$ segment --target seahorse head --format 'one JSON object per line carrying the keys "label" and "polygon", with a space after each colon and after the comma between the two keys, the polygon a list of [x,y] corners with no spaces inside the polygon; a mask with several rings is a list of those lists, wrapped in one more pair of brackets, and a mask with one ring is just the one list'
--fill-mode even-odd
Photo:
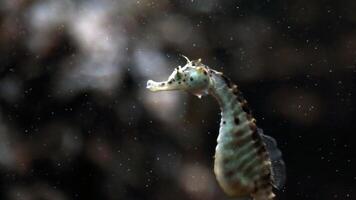
{"label": "seahorse head", "polygon": [[152,91],[160,91],[177,90],[181,90],[189,92],[194,94],[200,97],[203,95],[208,93],[211,84],[211,80],[209,76],[209,71],[208,67],[201,63],[201,59],[191,61],[187,57],[183,56],[187,60],[187,64],[183,67],[179,66],[175,68],[171,75],[168,78],[168,80],[160,82],[157,82],[150,80],[147,83],[147,88]]}

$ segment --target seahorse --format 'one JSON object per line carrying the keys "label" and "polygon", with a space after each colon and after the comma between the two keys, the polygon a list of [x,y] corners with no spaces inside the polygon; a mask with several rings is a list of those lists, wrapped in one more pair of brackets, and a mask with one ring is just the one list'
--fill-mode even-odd
{"label": "seahorse", "polygon": [[239,199],[270,200],[274,199],[275,195],[273,191],[273,187],[279,189],[283,187],[285,180],[285,166],[281,152],[277,147],[276,141],[272,137],[265,135],[261,129],[257,128],[256,121],[253,117],[246,101],[239,89],[229,78],[222,73],[212,69],[202,63],[200,59],[190,61],[187,57],[183,56],[188,61],[184,67],[178,66],[169,77],[167,81],[157,82],[150,80],[147,83],[147,88],[154,92],[158,91],[181,90],[194,94],[200,98],[204,95],[210,94],[216,98],[221,108],[221,119],[214,159],[214,171],[217,180],[222,189],[227,195],[235,197]]}

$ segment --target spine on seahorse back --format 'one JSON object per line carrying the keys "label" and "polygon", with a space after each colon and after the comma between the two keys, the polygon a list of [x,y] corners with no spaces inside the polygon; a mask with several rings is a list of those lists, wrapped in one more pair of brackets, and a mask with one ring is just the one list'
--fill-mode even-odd
{"label": "spine on seahorse back", "polygon": [[257,131],[257,127],[254,118],[252,117],[246,101],[242,96],[237,86],[226,77],[220,73],[209,69],[209,76],[213,82],[213,86],[209,91],[219,102],[222,112],[221,124],[217,141],[217,145],[215,154],[214,169],[218,182],[226,193],[233,196],[240,197],[252,196],[254,200],[273,200],[275,195],[272,190],[271,163],[265,146],[260,135]]}

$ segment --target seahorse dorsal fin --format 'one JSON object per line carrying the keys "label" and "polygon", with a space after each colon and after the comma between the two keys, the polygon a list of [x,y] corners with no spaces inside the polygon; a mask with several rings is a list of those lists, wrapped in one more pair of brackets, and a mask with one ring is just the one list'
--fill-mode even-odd
{"label": "seahorse dorsal fin", "polygon": [[286,173],[285,164],[282,158],[282,154],[278,147],[277,148],[277,143],[275,139],[270,136],[264,134],[262,129],[258,128],[258,132],[263,140],[265,144],[271,160],[272,168],[272,174],[273,184],[277,189],[281,189],[284,185],[286,180]]}

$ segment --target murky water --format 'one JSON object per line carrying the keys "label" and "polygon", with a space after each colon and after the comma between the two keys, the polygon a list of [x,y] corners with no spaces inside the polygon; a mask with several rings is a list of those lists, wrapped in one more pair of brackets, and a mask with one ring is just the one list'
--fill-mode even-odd
{"label": "murky water", "polygon": [[354,2],[264,1],[197,0],[191,1],[174,0],[62,1],[19,1],[5,0],[0,3],[0,199],[19,200],[38,199],[59,200],[82,199],[172,199],[213,200],[230,199],[218,185],[213,170],[213,159],[220,122],[219,107],[213,98],[205,97],[200,99],[182,92],[152,93],[145,89],[147,79],[164,81],[177,66],[186,64],[183,54],[194,60],[200,58],[210,67],[222,72],[238,85],[247,100],[259,127],[277,140],[287,167],[287,184],[282,190],[276,191],[277,199],[356,199],[355,133],[355,63],[356,47]]}

